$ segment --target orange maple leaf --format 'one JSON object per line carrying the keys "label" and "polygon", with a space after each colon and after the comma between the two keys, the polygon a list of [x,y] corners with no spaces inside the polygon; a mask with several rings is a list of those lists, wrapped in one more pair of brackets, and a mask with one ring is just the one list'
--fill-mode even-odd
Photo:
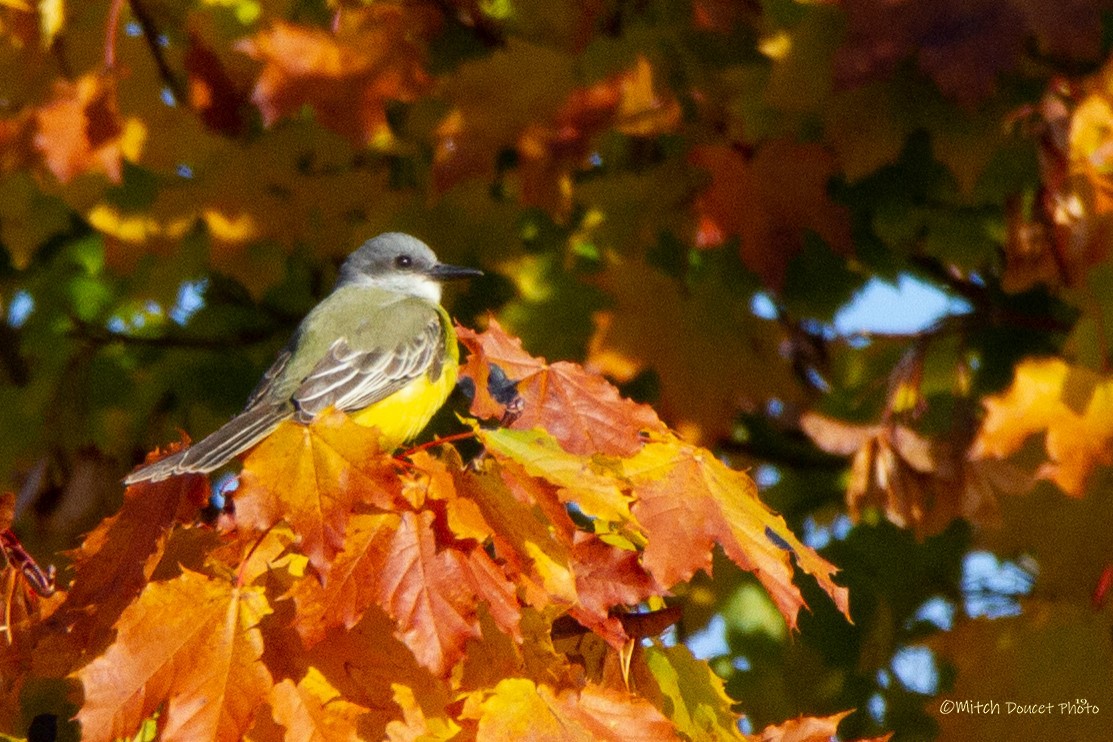
{"label": "orange maple leaf", "polygon": [[848,619],[848,590],[831,581],[836,568],[796,538],[783,519],[761,501],[751,478],[724,465],[709,451],[684,443],[672,435],[650,443],[636,456],[622,463],[636,500],[631,510],[648,539],[641,559],[647,570],[666,588],[688,579],[699,569],[711,572],[711,547],[718,542],[728,557],[742,568],[754,572],[773,599],[790,627],[795,628],[797,613],[805,603],[793,580],[792,555],[801,569],[814,577]]}
{"label": "orange maple leaf", "polygon": [[570,560],[569,544],[562,541],[560,530],[551,528],[543,510],[533,507],[534,502],[518,500],[501,476],[501,470],[479,472],[460,471],[457,475],[458,485],[466,501],[474,502],[481,512],[497,554],[515,574],[517,583],[525,592],[526,602],[540,609],[554,601],[560,604],[572,604],[577,600],[576,581]]}
{"label": "orange maple leaf", "polygon": [[90,630],[106,631],[146,584],[163,555],[171,528],[176,523],[191,523],[208,499],[208,488],[205,478],[200,476],[184,476],[158,483],[141,483],[127,488],[123,505],[116,514],[102,521],[70,555],[74,561],[74,580],[61,608],[71,624],[69,634],[73,640],[90,647]]}
{"label": "orange maple leaf", "polygon": [[335,35],[319,29],[279,22],[238,45],[238,49],[265,64],[252,96],[268,125],[309,105],[315,111],[320,121],[358,146],[364,145],[387,130],[385,107],[388,101],[411,101],[429,85],[429,78],[422,66],[423,53],[415,38],[407,13],[398,5],[378,4],[363,11],[362,22]]}
{"label": "orange maple leaf", "polygon": [[378,576],[377,601],[396,622],[396,634],[414,653],[420,663],[438,675],[445,675],[463,655],[466,639],[480,637],[476,612],[480,602],[486,602],[491,614],[507,633],[518,634],[519,609],[513,587],[481,548],[473,548],[467,552],[452,548],[438,549],[432,530],[434,514],[426,512],[419,514],[403,513],[389,550],[390,556]]}
{"label": "orange maple leaf", "polygon": [[379,451],[377,431],[353,423],[344,413],[335,410],[320,414],[309,426],[288,422],[281,425],[246,457],[240,485],[235,494],[236,522],[243,527],[264,530],[284,519],[299,537],[301,550],[322,577],[327,577],[333,558],[343,546],[347,524],[356,503],[362,502],[387,510],[400,502],[400,483],[394,471],[393,459]]}
{"label": "orange maple leaf", "polygon": [[378,605],[395,621],[395,635],[411,649],[419,663],[442,676],[463,656],[465,642],[480,635],[476,616],[479,605],[483,602],[504,631],[518,637],[519,609],[512,585],[477,544],[464,548],[438,544],[433,527],[435,516],[430,512],[353,516],[344,549],[335,557],[332,577],[324,584],[304,578],[291,590],[297,609],[297,630],[310,645],[321,640],[332,626],[353,627],[371,605]]}
{"label": "orange maple leaf", "polygon": [[315,579],[302,579],[290,591],[297,608],[297,629],[308,647],[320,642],[331,627],[340,626],[349,629],[358,623],[367,609],[378,602],[377,578],[389,558],[394,535],[401,524],[401,515],[392,513],[370,515],[354,514],[348,525],[344,547],[332,560],[328,580],[323,584]]}
{"label": "orange maple leaf", "polygon": [[570,362],[548,363],[523,351],[520,340],[509,336],[493,318],[486,332],[480,333],[457,325],[458,336],[471,353],[461,371],[461,375],[474,381],[475,396],[471,412],[479,417],[495,417],[504,413],[506,404],[492,397],[490,386],[492,367],[497,366],[505,377],[513,382],[522,404],[521,413],[509,426],[520,431],[540,426],[550,433],[566,451],[576,454],[632,455],[642,447],[642,431],[662,431],[665,427],[651,407],[623,398],[615,388],[601,376]]}
{"label": "orange maple leaf", "polygon": [[755,738],[755,742],[827,742],[835,737],[839,723],[853,711],[848,710],[825,717],[807,717],[801,716],[776,725],[769,725]]}
{"label": "orange maple leaf", "polygon": [[639,554],[635,551],[619,548],[606,543],[593,534],[578,531],[572,554],[579,602],[569,612],[579,623],[599,634],[614,646],[620,646],[628,637],[621,619],[611,613],[612,608],[635,606],[650,597],[663,594],[664,590],[642,565]]}
{"label": "orange maple leaf", "polygon": [[316,668],[310,667],[306,674],[297,681],[287,678],[273,687],[270,694],[270,703],[275,721],[286,729],[286,740],[356,740],[360,739],[358,723],[370,710],[349,700]]}
{"label": "orange maple leaf", "polygon": [[177,579],[149,584],[137,600],[125,609],[116,625],[117,639],[105,652],[73,675],[84,687],[84,699],[76,717],[82,727],[82,739],[94,742],[133,737],[144,721],[157,711],[160,740],[239,740],[250,727],[257,708],[262,704],[272,683],[270,674],[260,660],[264,645],[257,623],[270,610],[260,588],[235,588],[231,583],[186,570]]}
{"label": "orange maple leaf", "polygon": [[689,157],[695,165],[709,172],[712,181],[696,200],[701,227],[696,240],[701,247],[716,246],[731,235],[739,236],[741,258],[747,267],[759,275],[767,286],[781,289],[790,260],[802,246],[805,229],[814,231],[836,252],[848,254],[852,247],[848,212],[830,200],[827,194],[827,182],[837,171],[834,156],[818,144],[802,144],[786,139],[768,141],[750,158],[722,144],[694,147]]}
{"label": "orange maple leaf", "polygon": [[501,681],[479,707],[477,740],[531,739],[541,742],[564,742],[568,740],[596,740],[608,742],[671,740],[679,739],[672,724],[650,702],[626,692],[590,684],[579,691],[569,689],[557,690],[524,678],[512,678]]}
{"label": "orange maple leaf", "polygon": [[108,75],[86,74],[74,81],[56,83],[53,98],[37,110],[36,132],[33,139],[34,146],[42,155],[47,167],[60,182],[67,183],[84,172],[95,171],[104,172],[114,183],[122,179],[122,161],[126,149],[131,157],[137,154],[134,150],[141,137],[138,132],[131,132],[121,117],[116,100],[116,80]]}

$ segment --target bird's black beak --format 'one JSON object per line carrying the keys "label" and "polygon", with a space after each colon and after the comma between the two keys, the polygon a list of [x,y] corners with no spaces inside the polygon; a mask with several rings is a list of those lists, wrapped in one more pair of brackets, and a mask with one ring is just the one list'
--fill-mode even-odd
{"label": "bird's black beak", "polygon": [[430,277],[440,281],[452,280],[482,276],[483,272],[477,269],[466,267],[455,266],[441,263],[437,263],[429,269],[428,274]]}

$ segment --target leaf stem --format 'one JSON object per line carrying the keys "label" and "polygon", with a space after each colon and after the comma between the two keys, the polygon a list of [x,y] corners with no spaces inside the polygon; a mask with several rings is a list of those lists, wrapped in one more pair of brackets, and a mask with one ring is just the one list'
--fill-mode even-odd
{"label": "leaf stem", "polygon": [[405,451],[399,458],[404,459],[414,454],[439,445],[456,441],[475,438],[476,435],[474,431],[466,431],[443,437],[437,438]]}
{"label": "leaf stem", "polygon": [[236,588],[238,589],[244,587],[245,574],[246,566],[255,552],[262,542],[277,523],[273,523],[262,531],[246,553],[237,571]]}

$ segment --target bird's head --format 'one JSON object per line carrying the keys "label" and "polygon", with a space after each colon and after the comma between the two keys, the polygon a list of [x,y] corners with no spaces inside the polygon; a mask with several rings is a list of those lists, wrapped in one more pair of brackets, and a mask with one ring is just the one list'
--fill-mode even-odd
{"label": "bird's head", "polygon": [[479,276],[483,273],[475,269],[449,265],[439,262],[435,254],[424,242],[404,233],[385,233],[369,240],[349,256],[341,266],[337,286],[361,284],[422,298],[434,303],[439,303],[441,296],[441,281]]}

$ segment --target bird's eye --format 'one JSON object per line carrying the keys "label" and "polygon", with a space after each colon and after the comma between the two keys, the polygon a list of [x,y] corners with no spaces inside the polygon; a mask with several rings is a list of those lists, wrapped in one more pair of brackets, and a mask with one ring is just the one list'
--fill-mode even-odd
{"label": "bird's eye", "polygon": [[412,258],[407,255],[398,255],[395,259],[394,263],[397,268],[402,269],[409,269],[412,265]]}

